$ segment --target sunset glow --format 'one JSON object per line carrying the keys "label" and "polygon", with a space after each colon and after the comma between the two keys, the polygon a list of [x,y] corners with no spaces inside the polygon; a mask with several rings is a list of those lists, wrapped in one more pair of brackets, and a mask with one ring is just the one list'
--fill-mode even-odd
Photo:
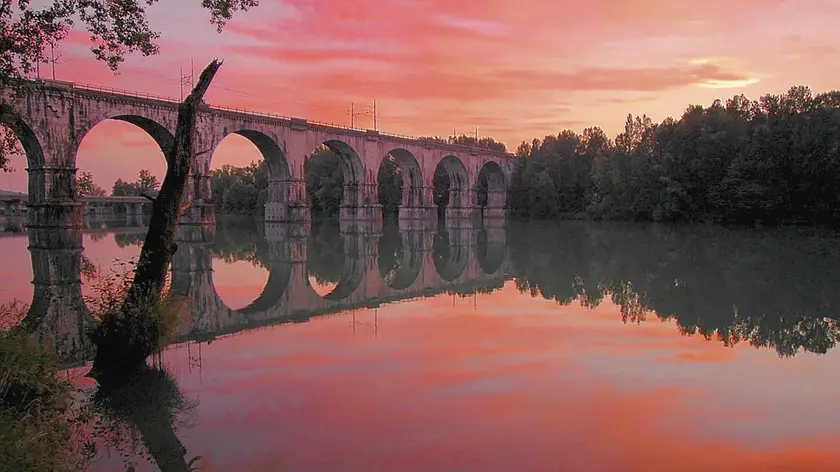
{"label": "sunset glow", "polygon": [[[675,4],[665,0],[595,0],[579,2],[537,0],[520,5],[504,0],[445,2],[441,0],[373,0],[337,1],[263,1],[261,6],[236,18],[218,35],[197,1],[162,2],[150,8],[150,23],[162,33],[159,57],[130,57],[116,76],[92,59],[85,34],[76,32],[63,43],[55,78],[178,97],[180,68],[188,75],[192,58],[198,71],[214,56],[226,61],[208,96],[208,102],[348,125],[351,102],[362,112],[377,99],[378,127],[384,131],[413,135],[443,135],[477,132],[504,141],[512,150],[520,142],[569,128],[579,131],[588,126],[601,126],[612,136],[620,130],[627,113],[647,114],[657,120],[680,115],[688,104],[709,104],[715,99],[743,93],[751,97],[783,92],[793,84],[807,84],[818,92],[837,87],[834,79],[840,72],[840,34],[833,24],[840,8],[833,0],[814,0],[804,9],[801,3],[785,0],[716,0]],[[162,168],[151,140],[142,140],[142,131],[132,129],[130,137],[119,138],[107,133],[90,134],[80,151],[80,169],[95,170],[97,183],[108,188],[116,177],[133,178],[140,167]],[[213,165],[246,164],[260,155],[248,143],[217,151]],[[3,178],[0,186],[25,190],[24,163],[20,158],[12,164],[19,172]],[[373,127],[371,116],[360,116],[355,123],[360,127]],[[82,156],[92,148],[103,149],[93,158]]]}

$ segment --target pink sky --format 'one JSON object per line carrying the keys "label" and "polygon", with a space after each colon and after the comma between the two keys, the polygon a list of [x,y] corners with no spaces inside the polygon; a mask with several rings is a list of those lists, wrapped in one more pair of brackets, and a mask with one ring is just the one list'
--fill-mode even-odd
{"label": "pink sky", "polygon": [[[835,0],[811,0],[808,5],[790,0],[709,0],[702,2],[673,2],[669,0],[590,0],[586,2],[539,0],[524,3],[496,0],[446,2],[442,0],[266,1],[257,9],[237,16],[220,36],[209,23],[197,0],[169,0],[149,8],[151,24],[162,32],[161,55],[152,58],[130,57],[117,77],[92,59],[82,34],[72,36],[62,47],[56,78],[179,97],[179,67],[189,70],[191,57],[199,69],[215,56],[226,62],[207,98],[211,103],[249,108],[346,125],[351,102],[360,110],[377,100],[380,130],[411,135],[444,135],[475,132],[504,141],[512,150],[520,142],[570,128],[578,131],[597,124],[613,135],[622,129],[625,115],[646,113],[656,120],[680,115],[688,104],[710,104],[712,100],[743,93],[751,97],[784,91],[792,84],[807,84],[818,93],[836,87],[832,79],[840,74],[840,34],[834,24],[840,13],[840,5]],[[86,137],[79,152],[79,169],[93,171],[98,184],[109,187],[115,178],[133,178],[144,166],[162,177],[165,164],[151,140],[129,124],[103,124]],[[212,164],[245,164],[260,157],[242,138],[232,137],[217,150]],[[25,190],[24,161],[18,157],[13,175],[0,175],[0,187]],[[372,126],[367,117],[360,117],[356,126]]]}

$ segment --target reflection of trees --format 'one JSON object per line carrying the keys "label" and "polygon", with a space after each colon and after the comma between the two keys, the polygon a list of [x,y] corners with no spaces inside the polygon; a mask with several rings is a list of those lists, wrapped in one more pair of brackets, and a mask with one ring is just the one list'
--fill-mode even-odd
{"label": "reflection of trees", "polygon": [[753,345],[773,348],[783,355],[793,355],[801,348],[809,352],[825,352],[836,344],[840,331],[836,322],[824,318],[838,316],[839,296],[835,290],[840,280],[840,253],[833,236],[800,230],[761,231],[689,226],[671,227],[609,224],[565,223],[560,225],[537,224],[514,228],[512,232],[512,258],[518,274],[517,287],[521,290],[566,304],[579,300],[584,306],[595,307],[607,296],[620,307],[624,321],[641,321],[649,310],[662,319],[675,319],[684,334],[700,334],[709,339],[717,339],[729,345],[745,340]]}
{"label": "reflection of trees", "polygon": [[383,228],[383,233],[379,240],[378,257],[377,261],[380,274],[387,285],[391,285],[394,281],[403,261],[403,251],[410,249],[408,248],[403,248],[402,241],[399,231],[398,225],[393,222],[388,222]]}
{"label": "reflection of trees", "polygon": [[[114,238],[115,242],[120,248],[124,248],[128,246],[142,246],[144,240],[146,235],[146,231],[144,230],[136,232],[128,233],[114,233]],[[91,236],[95,241],[94,234],[96,233],[92,233]],[[104,238],[104,233],[102,233]]]}
{"label": "reflection of trees", "polygon": [[339,283],[344,270],[344,243],[338,222],[332,220],[312,221],[310,235],[307,241],[307,268],[309,275],[315,277],[316,282],[320,284]]}
{"label": "reflection of trees", "polygon": [[217,224],[212,252],[213,256],[221,259],[228,263],[239,261],[247,261],[256,266],[267,268],[269,257],[268,247],[264,234],[263,224],[255,219],[238,219],[222,220]]}
{"label": "reflection of trees", "polygon": [[95,423],[94,436],[106,440],[106,447],[119,449],[127,456],[135,455],[152,458],[162,472],[177,471],[188,471],[197,457],[189,461],[186,457],[187,451],[176,435],[176,429],[191,426],[197,414],[198,401],[187,398],[181,391],[177,383],[165,370],[144,365],[139,372],[128,378],[99,378],[99,387],[92,400],[93,411],[101,420]]}

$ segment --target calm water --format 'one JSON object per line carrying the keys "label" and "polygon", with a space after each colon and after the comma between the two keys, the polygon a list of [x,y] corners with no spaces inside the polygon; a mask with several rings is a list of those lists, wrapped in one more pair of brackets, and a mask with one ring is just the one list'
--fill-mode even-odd
{"label": "calm water", "polygon": [[[315,225],[309,234],[298,227],[239,220],[220,223],[215,230],[184,229],[172,271],[172,288],[190,301],[177,344],[162,355],[173,381],[164,387],[179,393],[178,409],[162,396],[143,396],[134,424],[159,462],[182,446],[202,471],[740,471],[837,471],[840,465],[840,349],[835,349],[840,323],[840,235],[812,230],[730,230],[713,227],[677,227],[590,223],[522,224],[506,228],[466,228],[427,232],[342,233],[337,225]],[[90,351],[79,331],[88,318],[73,306],[94,292],[80,271],[89,266],[109,267],[138,255],[142,229],[101,228],[82,232],[0,235],[0,302],[16,298],[33,303],[27,322],[36,323],[43,339],[54,344],[74,372],[82,372]],[[123,471],[125,458],[115,449],[96,463],[94,470]],[[147,462],[148,453],[130,458],[142,470],[158,470]]]}

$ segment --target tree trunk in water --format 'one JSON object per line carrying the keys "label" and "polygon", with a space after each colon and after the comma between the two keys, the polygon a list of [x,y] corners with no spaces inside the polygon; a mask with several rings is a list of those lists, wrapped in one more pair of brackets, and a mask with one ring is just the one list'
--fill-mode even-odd
{"label": "tree trunk in water", "polygon": [[[181,202],[194,153],[194,141],[197,111],[214,77],[223,63],[214,59],[204,70],[190,95],[180,104],[174,145],[166,155],[167,169],[160,191],[153,203],[153,210],[148,230],[138,260],[134,277],[122,306],[123,320],[118,321],[116,328],[106,327],[95,339],[97,350],[91,374],[95,375],[108,366],[118,366],[122,368],[136,367],[150,355],[148,338],[141,342],[136,334],[146,328],[144,323],[140,323],[137,317],[144,315],[137,309],[152,299],[160,300],[168,267],[177,248],[174,238],[181,211]],[[158,333],[141,333],[140,336],[149,336],[152,340]],[[115,356],[128,358],[110,358]]]}

